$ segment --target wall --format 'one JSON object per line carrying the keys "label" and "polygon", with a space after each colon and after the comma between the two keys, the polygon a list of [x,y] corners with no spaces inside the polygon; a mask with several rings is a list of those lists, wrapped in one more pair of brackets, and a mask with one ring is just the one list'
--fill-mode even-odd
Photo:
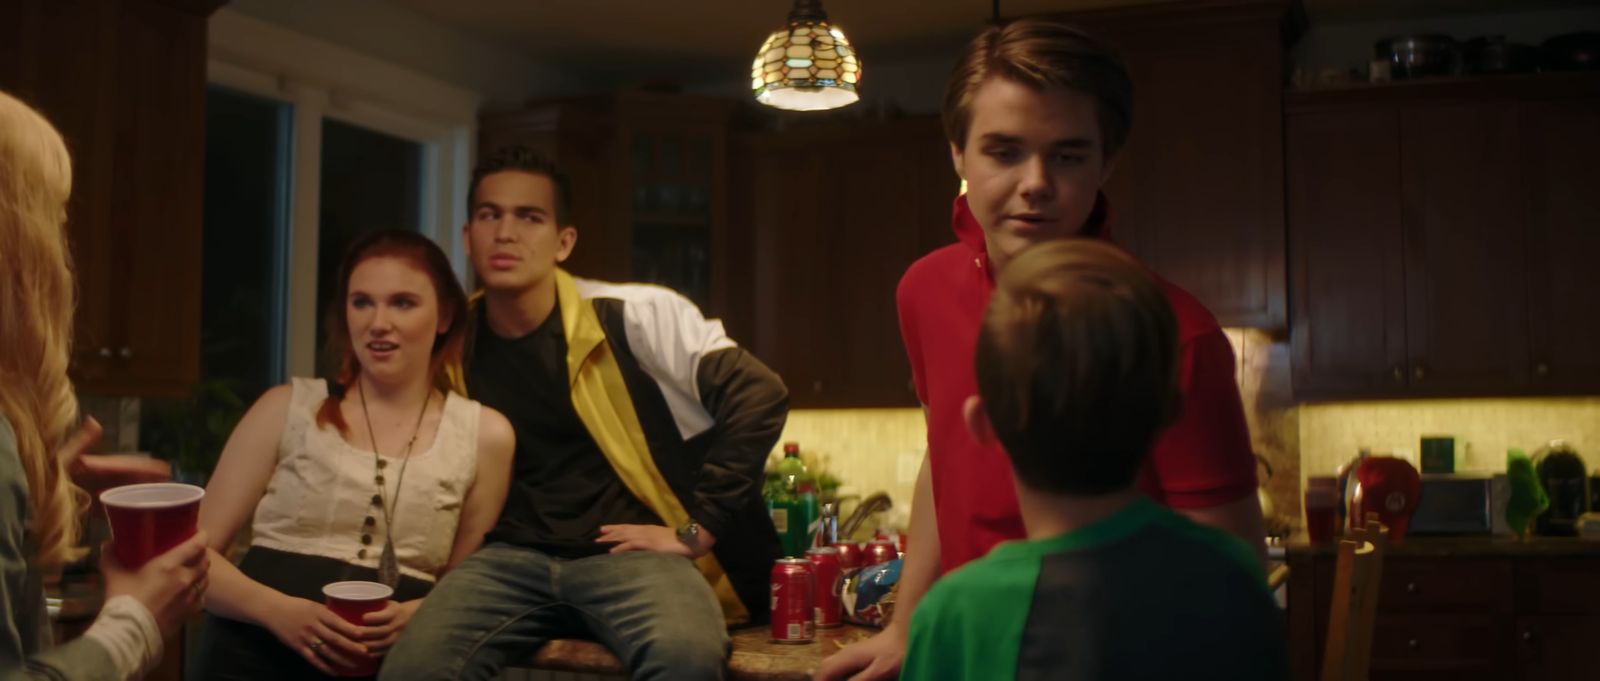
{"label": "wall", "polygon": [[489,108],[503,108],[532,98],[556,96],[585,91],[587,84],[573,72],[535,59],[516,48],[461,31],[407,9],[396,7],[378,0],[233,0],[221,12],[239,12],[302,34],[333,43],[479,94]]}
{"label": "wall", "polygon": [[[1267,523],[1300,527],[1301,488],[1306,475],[1329,474],[1363,448],[1407,457],[1415,463],[1422,435],[1455,435],[1458,445],[1457,470],[1503,470],[1506,448],[1518,447],[1531,454],[1552,439],[1566,439],[1592,466],[1600,467],[1600,397],[1379,401],[1296,405],[1291,392],[1288,343],[1257,330],[1227,329],[1238,361],[1237,377],[1255,452],[1265,458],[1273,473],[1265,484],[1273,508]],[[920,409],[888,409],[884,410],[798,410],[792,413],[783,440],[794,441],[857,492],[887,491],[898,508],[907,509],[926,436]]]}
{"label": "wall", "polygon": [[[797,441],[808,457],[813,456],[855,492],[866,494],[886,490],[899,509],[909,509],[916,473],[925,449],[926,431],[921,410],[915,409],[880,409],[872,410],[797,410],[791,413],[783,438],[771,456],[781,456],[781,442]],[[1254,450],[1265,458],[1273,473],[1267,485],[1274,507],[1287,518],[1298,518],[1300,503],[1300,413],[1294,407],[1288,381],[1288,347],[1257,330],[1228,329],[1238,362],[1236,369]]]}
{"label": "wall", "polygon": [[1371,448],[1375,453],[1392,452],[1416,463],[1422,435],[1453,435],[1457,441],[1457,471],[1504,471],[1507,448],[1520,448],[1531,455],[1551,439],[1565,439],[1592,467],[1600,463],[1600,397],[1585,398],[1433,400],[1322,404],[1300,407],[1302,448],[1300,456],[1307,474],[1331,474],[1336,467],[1355,456],[1361,448]]}
{"label": "wall", "polygon": [[797,410],[791,412],[781,440],[772,453],[773,458],[782,457],[782,442],[797,442],[809,465],[819,465],[842,480],[841,494],[869,495],[880,491],[888,493],[894,504],[894,510],[884,522],[903,524],[908,518],[915,480],[926,446],[926,431],[922,410],[912,409]]}

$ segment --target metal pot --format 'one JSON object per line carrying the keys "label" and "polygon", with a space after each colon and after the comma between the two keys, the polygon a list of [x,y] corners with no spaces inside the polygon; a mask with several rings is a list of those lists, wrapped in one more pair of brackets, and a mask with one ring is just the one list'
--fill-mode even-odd
{"label": "metal pot", "polygon": [[1458,72],[1459,49],[1455,40],[1448,35],[1428,34],[1420,34],[1386,38],[1375,43],[1375,57],[1390,62],[1391,78],[1398,79],[1451,75]]}
{"label": "metal pot", "polygon": [[1600,69],[1600,32],[1587,31],[1560,35],[1549,38],[1542,45],[1544,69],[1558,71],[1591,70]]}
{"label": "metal pot", "polygon": [[1472,74],[1495,74],[1524,73],[1536,71],[1541,63],[1541,53],[1539,49],[1530,45],[1508,42],[1500,35],[1478,37],[1463,43],[1463,71]]}

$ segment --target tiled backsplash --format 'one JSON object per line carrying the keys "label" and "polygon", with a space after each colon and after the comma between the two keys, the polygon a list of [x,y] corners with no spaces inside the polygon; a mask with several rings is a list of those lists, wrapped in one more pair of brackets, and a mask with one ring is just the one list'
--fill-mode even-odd
{"label": "tiled backsplash", "polygon": [[1519,447],[1531,455],[1551,439],[1564,439],[1593,467],[1600,465],[1600,397],[1577,398],[1552,398],[1433,400],[1321,404],[1301,406],[1301,459],[1308,474],[1331,474],[1336,467],[1355,456],[1364,446],[1377,453],[1394,451],[1416,463],[1422,435],[1449,435],[1457,440],[1457,471],[1504,471],[1507,448]]}
{"label": "tiled backsplash", "polygon": [[867,495],[880,491],[888,493],[896,508],[890,514],[904,522],[910,507],[916,474],[925,452],[926,434],[923,412],[918,408],[891,409],[794,410],[790,413],[782,439],[772,456],[782,456],[782,442],[797,442],[808,457],[812,456],[841,480],[846,492]]}
{"label": "tiled backsplash", "polygon": [[[1275,473],[1266,486],[1278,516],[1300,526],[1301,488],[1305,475],[1330,473],[1364,447],[1376,452],[1408,453],[1415,462],[1422,435],[1452,435],[1458,442],[1458,470],[1502,470],[1507,447],[1521,447],[1530,454],[1553,438],[1566,439],[1592,467],[1600,466],[1600,397],[1531,399],[1417,400],[1296,405],[1291,391],[1288,344],[1259,330],[1227,329],[1239,363],[1236,372],[1255,451],[1266,459]],[[888,491],[899,509],[908,509],[918,463],[925,446],[925,427],[920,409],[880,409],[876,410],[797,410],[791,413],[783,441],[797,441],[857,492]]]}

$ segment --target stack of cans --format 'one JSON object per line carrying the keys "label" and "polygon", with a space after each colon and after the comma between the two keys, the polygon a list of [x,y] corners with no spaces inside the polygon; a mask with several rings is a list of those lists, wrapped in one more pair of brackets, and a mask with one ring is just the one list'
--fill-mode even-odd
{"label": "stack of cans", "polygon": [[815,629],[837,627],[844,623],[844,587],[846,580],[862,568],[862,552],[855,543],[841,542],[832,546],[816,547],[807,550],[805,558],[786,558],[775,562],[771,577],[771,638],[776,643],[807,643],[814,640]]}

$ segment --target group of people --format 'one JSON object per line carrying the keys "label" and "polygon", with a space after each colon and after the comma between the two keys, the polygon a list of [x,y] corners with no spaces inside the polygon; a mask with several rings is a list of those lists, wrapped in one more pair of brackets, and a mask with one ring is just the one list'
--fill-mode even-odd
{"label": "group of people", "polygon": [[[728,626],[768,618],[768,573],[781,548],[760,494],[764,462],[783,430],[788,402],[782,380],[679,294],[657,286],[582,280],[560,267],[577,245],[568,178],[546,158],[517,146],[490,153],[474,171],[463,238],[480,291],[467,295],[437,244],[410,231],[374,231],[351,245],[339,269],[328,344],[339,362],[324,379],[295,379],[260,396],[229,437],[201,505],[198,535],[135,571],[102,552],[106,604],[82,638],[50,647],[40,576],[78,557],[85,490],[155,474],[123,458],[92,456],[93,422],[81,425],[67,373],[74,291],[63,222],[71,174],[65,146],[47,122],[22,102],[0,93],[0,486],[0,594],[10,614],[0,641],[0,677],[136,679],[162,657],[162,642],[203,606],[207,616],[193,670],[206,679],[318,678],[381,658],[380,679],[490,679],[555,637],[594,637],[640,678],[721,679],[729,650]],[[943,112],[954,166],[969,186],[952,211],[956,242],[912,264],[898,288],[900,324],[928,426],[928,456],[918,478],[895,618],[880,634],[826,658],[819,679],[1172,678],[1285,679],[1283,632],[1265,585],[1255,471],[1227,342],[1204,307],[1111,244],[1111,210],[1100,190],[1132,128],[1132,82],[1122,61],[1094,38],[1052,20],[1022,19],[986,30],[967,47],[949,84]],[[321,586],[340,580],[380,581],[395,590],[390,604],[353,625],[322,605]],[[251,545],[236,564],[225,555],[247,521]]]}

